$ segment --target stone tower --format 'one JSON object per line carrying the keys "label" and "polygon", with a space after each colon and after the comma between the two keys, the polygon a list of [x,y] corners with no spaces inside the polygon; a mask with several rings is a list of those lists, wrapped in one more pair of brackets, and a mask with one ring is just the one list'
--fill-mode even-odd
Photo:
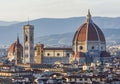
{"label": "stone tower", "polygon": [[36,64],[42,64],[42,60],[43,54],[44,45],[39,43],[37,45],[36,43],[35,50],[35,56],[34,60]]}
{"label": "stone tower", "polygon": [[24,64],[33,64],[34,62],[34,26],[29,24],[28,25],[24,25],[23,30],[24,34],[23,32],[24,38],[24,45],[23,52],[24,50],[23,54],[24,58],[23,61],[24,59]]}

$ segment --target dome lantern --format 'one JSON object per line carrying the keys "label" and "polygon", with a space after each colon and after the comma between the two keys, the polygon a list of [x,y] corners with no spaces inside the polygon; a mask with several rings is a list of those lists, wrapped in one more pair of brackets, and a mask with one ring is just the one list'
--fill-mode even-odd
{"label": "dome lantern", "polygon": [[86,22],[92,22],[90,11],[88,8],[88,13],[86,17]]}

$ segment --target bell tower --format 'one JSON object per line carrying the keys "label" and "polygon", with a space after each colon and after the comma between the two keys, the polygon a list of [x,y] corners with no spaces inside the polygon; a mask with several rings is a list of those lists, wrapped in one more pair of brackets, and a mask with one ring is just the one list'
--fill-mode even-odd
{"label": "bell tower", "polygon": [[34,62],[34,26],[29,24],[25,25],[24,24],[23,30],[24,42],[24,46],[23,51],[24,49],[23,54],[24,59],[22,60],[24,60],[24,64],[33,64]]}

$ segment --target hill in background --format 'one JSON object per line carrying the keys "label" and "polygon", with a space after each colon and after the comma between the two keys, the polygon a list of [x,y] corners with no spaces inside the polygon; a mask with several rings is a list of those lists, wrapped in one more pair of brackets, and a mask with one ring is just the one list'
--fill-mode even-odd
{"label": "hill in background", "polygon": [[[63,44],[67,45],[70,44],[71,46],[71,43],[74,33],[80,25],[84,23],[85,21],[85,17],[75,17],[71,18],[65,18],[61,19],[47,18],[38,19],[30,21],[30,24],[34,25],[35,29],[35,43],[39,42],[44,43],[47,45],[59,45]],[[115,18],[101,17],[93,17],[93,21],[102,29],[104,33],[108,43],[119,43],[120,39],[120,33],[119,35],[120,30],[120,26],[119,21],[120,23],[120,19],[119,17]],[[21,44],[23,41],[23,32],[22,34],[23,29],[23,25],[27,24],[27,22],[16,22],[8,25],[7,24],[7,23],[3,25],[0,24],[0,44],[4,45],[8,45],[14,42],[15,42],[18,33],[20,38]]]}

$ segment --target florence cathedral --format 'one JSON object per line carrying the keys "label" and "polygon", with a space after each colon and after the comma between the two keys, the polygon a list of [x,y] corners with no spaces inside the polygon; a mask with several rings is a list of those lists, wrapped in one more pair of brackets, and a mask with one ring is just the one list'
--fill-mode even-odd
{"label": "florence cathedral", "polygon": [[103,61],[107,61],[110,57],[109,53],[107,52],[106,51],[106,42],[105,37],[102,31],[101,30],[93,21],[89,9],[87,14],[85,22],[78,28],[74,35],[74,37],[72,43],[72,48],[50,47],[44,47],[44,44],[39,44],[41,43],[34,44],[34,26],[29,24],[24,26],[23,29],[23,46],[20,44],[18,36],[16,42],[12,44],[8,50],[8,59],[12,60],[10,59],[18,60],[14,62],[17,64],[46,64],[63,63],[75,63],[83,64],[87,63],[87,64],[91,63],[95,63]]}

